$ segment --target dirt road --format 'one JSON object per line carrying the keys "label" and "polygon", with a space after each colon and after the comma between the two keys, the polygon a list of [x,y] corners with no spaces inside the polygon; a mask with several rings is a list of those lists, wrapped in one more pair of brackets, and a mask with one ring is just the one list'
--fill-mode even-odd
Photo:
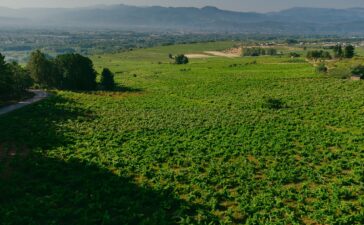
{"label": "dirt road", "polygon": [[35,96],[33,98],[22,101],[15,104],[3,107],[0,108],[0,116],[11,112],[24,107],[30,105],[34,103],[42,100],[48,97],[49,95],[48,93],[41,90],[31,90],[29,91],[35,94]]}

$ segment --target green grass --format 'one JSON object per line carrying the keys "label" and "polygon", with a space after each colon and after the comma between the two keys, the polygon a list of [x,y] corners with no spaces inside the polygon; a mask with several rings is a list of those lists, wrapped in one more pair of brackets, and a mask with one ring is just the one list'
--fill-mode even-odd
{"label": "green grass", "polygon": [[[110,55],[93,56],[96,68],[108,67],[117,73],[117,80],[124,88],[125,92],[97,92],[87,93],[57,92],[50,99],[0,118],[0,140],[1,145],[0,166],[0,220],[4,225],[17,224],[271,224],[362,224],[364,220],[364,165],[364,83],[325,77],[316,74],[314,68],[306,62],[290,63],[290,58],[268,57],[227,59],[223,58],[192,59],[190,64],[180,66],[169,63],[168,53],[186,53],[230,47],[233,43],[219,43],[216,48],[211,44],[170,46]],[[285,106],[277,110],[266,107],[268,99],[279,99]],[[4,156],[5,152],[17,153],[16,157]]]}

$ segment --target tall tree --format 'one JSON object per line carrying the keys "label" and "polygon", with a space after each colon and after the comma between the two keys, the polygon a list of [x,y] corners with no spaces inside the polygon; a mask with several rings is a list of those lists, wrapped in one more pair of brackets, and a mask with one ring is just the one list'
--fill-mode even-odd
{"label": "tall tree", "polygon": [[108,68],[104,68],[101,75],[101,85],[104,89],[109,90],[115,89],[114,88],[115,86],[114,75]]}
{"label": "tall tree", "polygon": [[5,60],[5,56],[3,56],[0,52],[0,95],[4,95],[9,93],[10,92],[12,88],[13,82],[11,78],[11,72],[9,66],[6,62]]}
{"label": "tall tree", "polygon": [[344,54],[345,58],[353,58],[355,54],[355,47],[353,45],[349,45],[345,47],[345,49]]}
{"label": "tall tree", "polygon": [[52,61],[43,53],[39,50],[36,51],[31,53],[29,63],[28,61],[27,67],[33,80],[42,86],[47,87],[58,87],[61,80],[61,77]]}
{"label": "tall tree", "polygon": [[73,90],[94,90],[96,87],[96,71],[94,70],[92,61],[90,59],[79,54],[64,54],[57,57],[55,61],[62,75],[63,80],[62,84],[62,88]]}
{"label": "tall tree", "polygon": [[333,49],[334,53],[334,57],[337,58],[342,58],[344,55],[344,53],[341,45],[337,44],[336,47],[335,45]]}
{"label": "tall tree", "polygon": [[12,75],[12,79],[14,83],[13,89],[17,92],[22,92],[33,85],[33,81],[30,75],[29,71],[20,66],[18,63],[14,62],[13,62],[9,64],[9,67],[11,71]]}

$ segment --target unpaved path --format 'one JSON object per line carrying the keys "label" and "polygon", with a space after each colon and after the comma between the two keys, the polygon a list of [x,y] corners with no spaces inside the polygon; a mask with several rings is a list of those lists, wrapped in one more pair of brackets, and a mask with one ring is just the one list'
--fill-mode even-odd
{"label": "unpaved path", "polygon": [[28,90],[31,92],[35,94],[35,95],[33,98],[22,101],[15,104],[3,107],[0,108],[0,116],[11,112],[24,107],[30,105],[34,103],[42,100],[48,97],[49,95],[48,93],[41,90]]}
{"label": "unpaved path", "polygon": [[240,57],[242,56],[237,54],[231,53],[222,52],[216,51],[205,51],[204,53],[219,57],[235,58]]}
{"label": "unpaved path", "polygon": [[214,56],[203,54],[186,54],[185,56],[192,59],[196,59],[207,58],[213,57]]}

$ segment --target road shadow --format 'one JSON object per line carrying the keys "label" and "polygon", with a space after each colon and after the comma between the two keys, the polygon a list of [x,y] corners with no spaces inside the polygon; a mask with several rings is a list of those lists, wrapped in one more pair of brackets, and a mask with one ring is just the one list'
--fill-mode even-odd
{"label": "road shadow", "polygon": [[130,87],[119,85],[118,86],[117,85],[113,91],[121,92],[136,93],[143,92],[143,89]]}
{"label": "road shadow", "polygon": [[47,150],[59,147],[64,148],[67,152],[67,146],[75,142],[67,133],[67,128],[59,125],[63,121],[91,120],[96,118],[91,111],[85,111],[70,100],[54,95],[48,99],[10,114],[0,119],[0,224],[15,225],[39,225],[43,224],[64,225],[74,224],[81,225],[101,225],[154,224],[158,225],[169,224],[178,224],[183,218],[193,224],[197,223],[194,218],[198,210],[203,210],[202,206],[192,204],[180,199],[170,189],[166,190],[161,187],[157,189],[144,185],[137,184],[133,178],[111,169],[101,168],[89,162],[83,162],[78,159],[61,160],[54,156],[53,158],[45,154]]}

